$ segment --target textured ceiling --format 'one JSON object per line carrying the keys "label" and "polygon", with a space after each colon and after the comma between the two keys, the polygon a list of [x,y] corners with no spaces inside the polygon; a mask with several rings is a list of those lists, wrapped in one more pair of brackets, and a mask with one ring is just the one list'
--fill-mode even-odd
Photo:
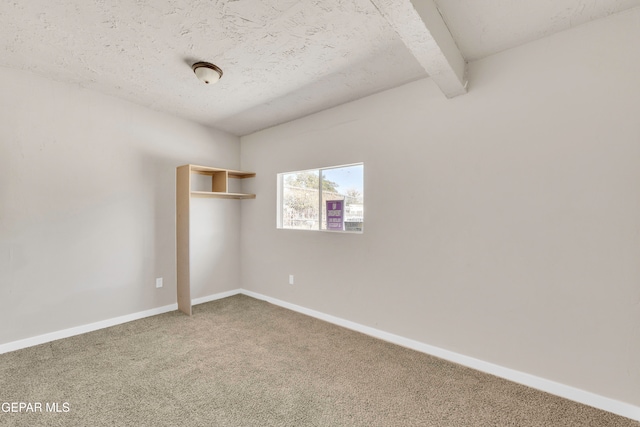
{"label": "textured ceiling", "polygon": [[[186,118],[238,135],[243,135],[411,81],[428,76],[411,50],[406,47],[394,28],[370,0],[145,0],[129,1],[97,0],[0,0],[0,66],[27,70],[60,81],[68,82]],[[434,0],[462,55],[468,60],[473,60],[587,21],[640,5],[640,0],[539,0],[526,2],[509,0]],[[189,66],[196,61],[211,61],[225,70],[219,84],[206,86],[195,78]]]}

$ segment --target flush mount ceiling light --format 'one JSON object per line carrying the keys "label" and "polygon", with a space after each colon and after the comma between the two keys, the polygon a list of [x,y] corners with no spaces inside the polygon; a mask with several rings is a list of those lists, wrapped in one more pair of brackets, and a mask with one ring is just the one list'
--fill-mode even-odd
{"label": "flush mount ceiling light", "polygon": [[206,84],[215,84],[223,76],[223,72],[220,68],[213,64],[206,62],[197,62],[192,65],[192,68],[197,77]]}

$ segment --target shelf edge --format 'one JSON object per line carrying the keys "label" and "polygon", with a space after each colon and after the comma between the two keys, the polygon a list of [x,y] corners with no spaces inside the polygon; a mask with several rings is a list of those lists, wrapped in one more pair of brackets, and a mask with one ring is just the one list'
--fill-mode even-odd
{"label": "shelf edge", "polygon": [[218,192],[196,191],[191,191],[191,196],[206,197],[217,198],[240,199],[256,199],[256,194],[238,193],[228,193]]}

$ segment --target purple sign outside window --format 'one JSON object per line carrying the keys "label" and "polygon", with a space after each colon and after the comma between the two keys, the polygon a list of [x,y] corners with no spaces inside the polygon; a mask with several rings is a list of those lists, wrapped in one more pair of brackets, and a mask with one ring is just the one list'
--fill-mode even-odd
{"label": "purple sign outside window", "polygon": [[337,230],[342,231],[344,228],[344,200],[326,200],[326,206],[327,230]]}

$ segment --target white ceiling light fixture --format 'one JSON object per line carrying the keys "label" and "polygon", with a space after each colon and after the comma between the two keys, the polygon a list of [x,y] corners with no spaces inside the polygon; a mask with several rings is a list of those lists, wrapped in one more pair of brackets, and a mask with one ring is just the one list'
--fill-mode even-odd
{"label": "white ceiling light fixture", "polygon": [[206,84],[213,84],[217,83],[222,76],[223,72],[220,68],[215,65],[211,63],[205,62],[197,62],[192,65],[192,68],[197,77]]}

